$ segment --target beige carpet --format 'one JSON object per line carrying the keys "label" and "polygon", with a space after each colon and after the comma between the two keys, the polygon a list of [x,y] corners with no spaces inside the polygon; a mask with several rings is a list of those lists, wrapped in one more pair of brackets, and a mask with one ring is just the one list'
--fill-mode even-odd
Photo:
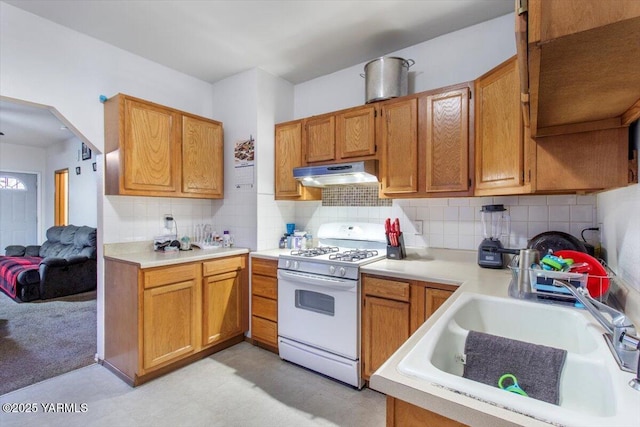
{"label": "beige carpet", "polygon": [[40,300],[24,303],[16,303],[0,291],[0,395],[93,363],[96,350],[96,291],[49,300]]}

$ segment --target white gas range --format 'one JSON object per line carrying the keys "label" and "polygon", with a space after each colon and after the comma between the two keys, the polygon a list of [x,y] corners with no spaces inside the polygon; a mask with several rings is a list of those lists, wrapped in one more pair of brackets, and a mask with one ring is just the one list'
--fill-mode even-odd
{"label": "white gas range", "polygon": [[280,255],[278,263],[278,329],[279,353],[282,358],[358,388],[363,387],[360,372],[360,293],[359,267],[386,257],[386,239],[383,225],[371,223],[329,223],[321,225],[318,231],[319,247],[307,250],[295,250],[287,255]]}

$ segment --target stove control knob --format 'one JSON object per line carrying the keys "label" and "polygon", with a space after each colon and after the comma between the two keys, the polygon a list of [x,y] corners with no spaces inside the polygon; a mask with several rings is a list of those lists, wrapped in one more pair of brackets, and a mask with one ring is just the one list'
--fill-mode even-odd
{"label": "stove control knob", "polygon": [[299,263],[298,261],[294,261],[293,265],[293,269],[297,270],[298,268],[299,270]]}
{"label": "stove control knob", "polygon": [[285,268],[289,269],[291,266],[291,262],[290,260],[286,260],[285,263]]}
{"label": "stove control knob", "polygon": [[333,275],[333,273],[334,275],[336,270],[335,266],[331,265],[330,267],[329,265],[329,273]]}
{"label": "stove control knob", "polygon": [[345,276],[346,272],[345,268],[343,267],[341,267],[339,271],[340,276]]}

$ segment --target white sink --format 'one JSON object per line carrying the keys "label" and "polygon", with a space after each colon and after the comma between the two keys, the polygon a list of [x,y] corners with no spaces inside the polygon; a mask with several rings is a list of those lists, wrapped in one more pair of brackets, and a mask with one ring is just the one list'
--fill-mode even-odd
{"label": "white sink", "polygon": [[[398,364],[398,370],[401,374],[421,379],[541,420],[570,425],[624,425],[630,421],[637,424],[640,420],[637,410],[640,399],[640,393],[632,389],[626,383],[633,376],[620,371],[602,336],[603,330],[581,310],[507,298],[501,298],[463,292]],[[461,360],[467,335],[470,330],[474,330],[513,339],[567,350],[567,356],[560,380],[560,403],[557,405],[507,392],[496,387],[463,378],[463,364]]]}

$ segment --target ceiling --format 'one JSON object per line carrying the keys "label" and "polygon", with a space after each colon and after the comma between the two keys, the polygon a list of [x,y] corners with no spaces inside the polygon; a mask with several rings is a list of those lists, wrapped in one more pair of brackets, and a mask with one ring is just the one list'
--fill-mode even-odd
{"label": "ceiling", "polygon": [[56,117],[48,107],[29,103],[20,102],[5,98],[0,98],[0,131],[5,134],[0,137],[0,143],[5,143],[43,148],[72,139],[76,139],[75,135]]}
{"label": "ceiling", "polygon": [[[415,0],[356,1],[342,0],[246,1],[100,0],[3,0],[7,3],[188,75],[212,83],[249,69],[258,68],[296,84],[370,60],[462,28],[513,12],[514,0]],[[70,138],[74,134],[60,130],[62,123],[47,109],[0,100],[0,107],[0,142],[38,146],[45,146]]]}
{"label": "ceiling", "polygon": [[105,0],[98,1],[78,0],[4,0],[9,4],[194,77],[212,83],[246,70],[258,68],[296,84],[364,62],[474,24],[513,12],[514,0],[413,0],[356,1],[342,0],[245,1]]}

